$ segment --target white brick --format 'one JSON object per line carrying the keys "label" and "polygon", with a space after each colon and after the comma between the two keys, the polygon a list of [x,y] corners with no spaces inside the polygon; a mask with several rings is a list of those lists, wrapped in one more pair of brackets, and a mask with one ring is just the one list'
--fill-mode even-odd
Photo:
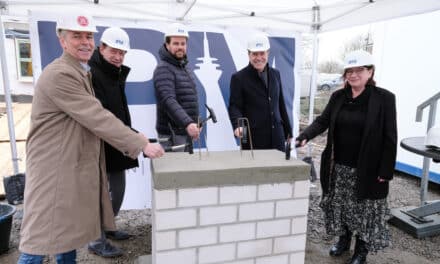
{"label": "white brick", "polygon": [[220,190],[220,202],[221,204],[230,203],[236,203],[249,202],[256,201],[256,199],[257,187],[253,185],[249,185],[247,186],[241,186],[221,187]]}
{"label": "white brick", "polygon": [[196,226],[196,209],[178,209],[180,210],[158,211],[154,214],[155,218],[156,230],[160,231],[161,230],[178,228]]}
{"label": "white brick", "polygon": [[295,234],[306,233],[307,229],[307,217],[299,217],[297,218],[293,218],[292,221],[292,234]]}
{"label": "white brick", "polygon": [[240,242],[238,245],[238,258],[242,258],[253,257],[263,256],[271,254],[272,248],[272,241],[271,239],[267,239],[265,240],[258,240],[246,242]]}
{"label": "white brick", "polygon": [[221,262],[223,263],[224,261],[233,260],[235,257],[235,244],[226,244],[222,245],[205,247],[201,247],[199,250],[199,263],[206,263]]}
{"label": "white brick", "polygon": [[282,253],[296,251],[305,251],[305,249],[306,235],[304,234],[302,235],[291,236],[287,237],[275,238],[274,247],[274,253]]}
{"label": "white brick", "polygon": [[288,183],[281,183],[279,184],[267,184],[259,185],[258,190],[258,200],[265,200],[284,199],[291,198],[292,196],[292,184]]}
{"label": "white brick", "polygon": [[278,255],[280,256],[275,256],[259,258],[256,259],[256,264],[288,264],[288,255]]}
{"label": "white brick", "polygon": [[186,264],[195,264],[196,262],[196,253],[195,249],[189,249],[187,250],[170,251],[164,252],[160,252],[156,254],[156,264],[169,264],[173,263]]}
{"label": "white brick", "polygon": [[162,191],[154,190],[154,194],[155,208],[156,210],[174,208],[176,207],[176,190],[164,190]]}
{"label": "white brick", "polygon": [[255,223],[248,223],[244,224],[240,224],[230,225],[220,226],[220,242],[227,242],[238,241],[254,239],[255,237]]}
{"label": "white brick", "polygon": [[268,221],[258,222],[257,225],[257,238],[264,238],[278,236],[286,235],[290,234],[290,220],[288,219],[284,219],[282,220]]}
{"label": "white brick", "polygon": [[254,263],[253,259],[249,260],[236,261],[224,263],[225,264],[254,264]]}
{"label": "white brick", "polygon": [[239,220],[241,221],[256,220],[264,219],[273,218],[273,211],[274,205],[271,201],[267,203],[258,203],[246,204],[240,205],[239,210]]}
{"label": "white brick", "polygon": [[200,211],[200,225],[207,225],[214,224],[229,223],[237,221],[237,207],[235,206],[222,206],[220,207],[215,207],[201,208]]}
{"label": "white brick", "polygon": [[294,184],[294,189],[293,194],[295,199],[296,198],[309,197],[310,186],[310,182],[307,180],[305,181],[296,181]]}
{"label": "white brick", "polygon": [[297,252],[290,255],[290,264],[304,264],[305,262],[305,252]]}
{"label": "white brick", "polygon": [[303,216],[307,215],[308,211],[308,206],[309,200],[307,199],[296,199],[294,200],[280,201],[276,202],[276,217],[295,216]]}
{"label": "white brick", "polygon": [[211,187],[207,188],[202,188],[180,189],[178,191],[178,206],[181,207],[197,206],[204,205],[210,205],[217,204],[218,191],[218,187]]}
{"label": "white brick", "polygon": [[156,251],[166,250],[173,249],[176,247],[176,231],[172,231],[168,232],[157,232],[155,233]]}
{"label": "white brick", "polygon": [[203,245],[207,245],[216,243],[217,239],[217,227],[210,227],[208,228],[202,228],[183,230],[179,232],[178,238],[179,242],[178,246],[179,248],[184,247],[198,246]]}

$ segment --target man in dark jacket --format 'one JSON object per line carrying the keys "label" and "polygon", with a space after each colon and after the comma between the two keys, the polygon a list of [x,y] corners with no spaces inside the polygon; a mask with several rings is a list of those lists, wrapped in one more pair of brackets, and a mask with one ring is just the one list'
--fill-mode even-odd
{"label": "man in dark jacket", "polygon": [[156,100],[157,100],[157,114],[156,129],[160,138],[168,138],[171,140],[162,144],[165,146],[185,144],[189,141],[198,139],[200,133],[200,129],[197,124],[199,114],[198,105],[198,99],[194,75],[187,67],[187,58],[186,53],[187,49],[188,33],[183,25],[179,24],[172,24],[167,31],[165,35],[165,42],[159,51],[160,61],[155,70],[153,76]]}
{"label": "man in dark jacket", "polygon": [[[129,37],[125,31],[116,27],[106,28],[102,35],[100,47],[95,50],[89,62],[92,74],[92,81],[96,97],[100,100],[104,108],[110,111],[126,125],[131,127],[131,121],[125,93],[125,84],[130,68],[122,64],[126,53],[129,48]],[[109,183],[109,190],[112,201],[113,212],[115,216],[118,214],[122,203],[125,191],[125,170],[139,166],[137,159],[131,159],[107,143],[105,143],[105,151],[107,176]],[[106,237],[117,240],[129,239],[129,235],[122,231],[108,231],[102,234],[102,238],[89,244],[89,250],[98,255],[104,257],[112,257],[119,256],[123,254],[122,250],[110,244],[106,239]]]}
{"label": "man in dark jacket", "polygon": [[238,123],[238,118],[246,117],[249,121],[249,125],[251,140],[247,140],[247,144],[243,144],[243,148],[249,149],[251,141],[254,149],[276,149],[284,151],[285,147],[285,140],[289,141],[292,136],[292,130],[284,101],[279,70],[269,67],[267,62],[270,46],[267,36],[261,35],[255,35],[248,43],[248,47],[249,65],[238,72],[232,75],[230,86],[229,114],[236,137],[242,137],[243,133],[243,125]]}

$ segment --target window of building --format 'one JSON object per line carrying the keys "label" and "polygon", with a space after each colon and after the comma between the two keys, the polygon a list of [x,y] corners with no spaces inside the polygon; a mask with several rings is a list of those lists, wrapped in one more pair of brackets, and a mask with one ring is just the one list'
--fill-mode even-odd
{"label": "window of building", "polygon": [[21,81],[32,81],[32,79],[33,73],[32,68],[31,47],[29,39],[23,39],[17,38],[15,39],[16,49],[17,67],[18,79]]}

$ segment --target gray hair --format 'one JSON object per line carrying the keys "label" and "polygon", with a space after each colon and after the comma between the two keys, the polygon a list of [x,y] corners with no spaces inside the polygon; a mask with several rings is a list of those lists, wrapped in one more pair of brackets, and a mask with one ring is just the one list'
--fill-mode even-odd
{"label": "gray hair", "polygon": [[67,33],[67,30],[62,29],[58,29],[57,32],[56,31],[58,37],[60,37],[65,38]]}

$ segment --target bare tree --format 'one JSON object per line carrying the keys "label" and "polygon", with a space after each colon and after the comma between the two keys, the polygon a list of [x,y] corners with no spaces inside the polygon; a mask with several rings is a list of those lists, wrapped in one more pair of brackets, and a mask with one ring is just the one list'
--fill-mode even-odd
{"label": "bare tree", "polygon": [[337,61],[335,60],[329,60],[323,62],[318,65],[318,71],[322,73],[342,73],[343,67],[343,65]]}
{"label": "bare tree", "polygon": [[344,59],[345,55],[350,52],[356,50],[361,50],[359,49],[365,50],[371,53],[373,45],[370,31],[366,33],[360,34],[352,38],[351,40],[344,44],[344,45],[341,49],[340,55],[341,59]]}

